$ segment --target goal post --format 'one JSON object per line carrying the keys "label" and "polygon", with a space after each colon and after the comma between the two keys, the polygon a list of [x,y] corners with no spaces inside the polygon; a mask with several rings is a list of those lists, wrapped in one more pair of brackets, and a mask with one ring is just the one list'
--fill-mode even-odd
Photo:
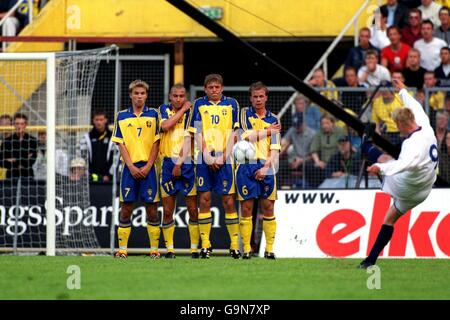
{"label": "goal post", "polygon": [[[119,49],[115,45],[105,48],[81,51],[49,53],[0,53],[0,117],[8,115],[12,117],[10,124],[0,123],[0,170],[3,174],[0,178],[2,189],[0,195],[0,250],[17,253],[19,249],[42,252],[49,256],[54,256],[60,248],[78,249],[99,247],[93,227],[73,226],[72,220],[80,218],[77,210],[58,208],[66,205],[83,208],[89,203],[89,186],[87,169],[78,175],[79,179],[75,181],[68,170],[70,161],[77,160],[88,164],[87,157],[80,148],[79,141],[82,135],[90,130],[91,104],[95,80],[101,59]],[[39,182],[35,169],[39,155],[35,156],[40,142],[44,153],[40,163],[46,171]],[[27,136],[21,136],[19,126],[14,122],[16,114],[24,114],[27,120]],[[18,232],[19,219],[28,215],[29,220],[33,219],[32,227],[22,226]],[[46,133],[45,143],[36,138],[36,135]],[[22,150],[23,141],[27,142],[28,150]],[[33,171],[29,168],[24,169],[25,163],[33,165]],[[45,186],[45,194],[41,191]],[[21,163],[17,169],[16,163]],[[28,172],[35,172],[33,176]],[[20,140],[19,144],[14,143]]]}

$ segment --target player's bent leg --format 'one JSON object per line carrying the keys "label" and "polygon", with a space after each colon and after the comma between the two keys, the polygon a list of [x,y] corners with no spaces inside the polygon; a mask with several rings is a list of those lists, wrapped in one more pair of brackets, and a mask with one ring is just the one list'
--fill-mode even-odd
{"label": "player's bent leg", "polygon": [[195,259],[199,257],[198,248],[200,237],[198,218],[197,196],[196,195],[192,196],[187,196],[185,199],[187,208],[189,215],[189,222],[188,226],[190,238],[191,248],[191,257]]}
{"label": "player's bent leg", "polygon": [[275,259],[275,255],[273,251],[273,246],[275,238],[276,228],[276,222],[274,214],[274,200],[262,199],[261,202],[261,208],[263,215],[263,230],[265,235],[266,241],[266,247],[264,257],[268,259]]}
{"label": "player's bent leg", "polygon": [[244,251],[242,257],[244,259],[250,259],[251,255],[251,237],[253,225],[252,218],[254,198],[241,201],[240,202],[241,213],[240,222],[240,231],[241,237],[243,244],[243,249]]}
{"label": "player's bent leg", "polygon": [[204,258],[209,258],[211,245],[210,239],[210,235],[212,223],[212,215],[210,210],[211,206],[211,191],[205,192],[199,192],[199,197],[200,209],[198,217],[198,221],[201,241],[202,242],[201,257]]}
{"label": "player's bent leg", "polygon": [[157,202],[152,203],[146,203],[147,219],[147,229],[149,237],[150,243],[150,257],[154,259],[160,258],[160,254],[158,249],[159,245],[159,240],[161,231],[160,228],[160,220],[157,211]]}
{"label": "player's bent leg", "polygon": [[121,202],[121,209],[119,221],[119,225],[117,233],[118,234],[119,250],[115,255],[115,257],[122,258],[127,258],[127,247],[128,241],[131,231],[131,219],[133,208],[133,203],[127,203]]}
{"label": "player's bent leg", "polygon": [[230,254],[232,258],[236,259],[240,259],[239,245],[238,240],[239,242],[239,218],[235,207],[234,196],[233,194],[224,194],[222,197],[222,202],[225,212],[225,221],[230,238]]}
{"label": "player's bent leg", "polygon": [[175,226],[173,218],[173,214],[175,206],[176,198],[176,194],[171,196],[167,196],[162,198],[163,208],[163,221],[162,228],[165,244],[167,251],[165,258],[175,258],[174,241],[174,234]]}

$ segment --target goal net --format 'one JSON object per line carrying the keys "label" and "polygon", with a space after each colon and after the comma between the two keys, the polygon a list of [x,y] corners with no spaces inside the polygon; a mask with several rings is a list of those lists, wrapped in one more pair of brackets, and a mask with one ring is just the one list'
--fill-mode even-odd
{"label": "goal net", "polygon": [[80,252],[99,247],[92,221],[95,212],[90,209],[88,170],[88,160],[80,145],[83,135],[90,131],[91,103],[96,76],[101,59],[115,51],[116,47],[112,46],[107,48],[83,51],[52,53],[10,53],[0,54],[0,252],[37,252],[51,255],[62,252]]}

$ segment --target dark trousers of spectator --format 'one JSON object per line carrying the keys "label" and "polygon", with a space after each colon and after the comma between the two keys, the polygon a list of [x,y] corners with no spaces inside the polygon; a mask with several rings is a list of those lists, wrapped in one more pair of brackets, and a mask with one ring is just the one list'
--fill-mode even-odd
{"label": "dark trousers of spectator", "polygon": [[305,178],[308,184],[311,188],[316,188],[322,183],[325,178],[325,171],[320,168],[315,166],[313,161],[311,160],[312,161],[307,161],[305,164]]}

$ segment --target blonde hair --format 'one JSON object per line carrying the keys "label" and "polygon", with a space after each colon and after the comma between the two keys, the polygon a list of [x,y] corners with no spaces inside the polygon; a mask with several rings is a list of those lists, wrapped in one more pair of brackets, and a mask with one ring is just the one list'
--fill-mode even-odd
{"label": "blonde hair", "polygon": [[392,116],[392,117],[394,121],[405,125],[409,125],[415,122],[415,118],[413,113],[410,109],[406,108],[398,108],[393,111]]}
{"label": "blonde hair", "polygon": [[135,81],[131,82],[128,89],[129,89],[129,93],[132,93],[133,89],[139,87],[144,88],[146,91],[147,94],[149,91],[149,85],[144,81],[139,79],[137,80],[133,80]]}

